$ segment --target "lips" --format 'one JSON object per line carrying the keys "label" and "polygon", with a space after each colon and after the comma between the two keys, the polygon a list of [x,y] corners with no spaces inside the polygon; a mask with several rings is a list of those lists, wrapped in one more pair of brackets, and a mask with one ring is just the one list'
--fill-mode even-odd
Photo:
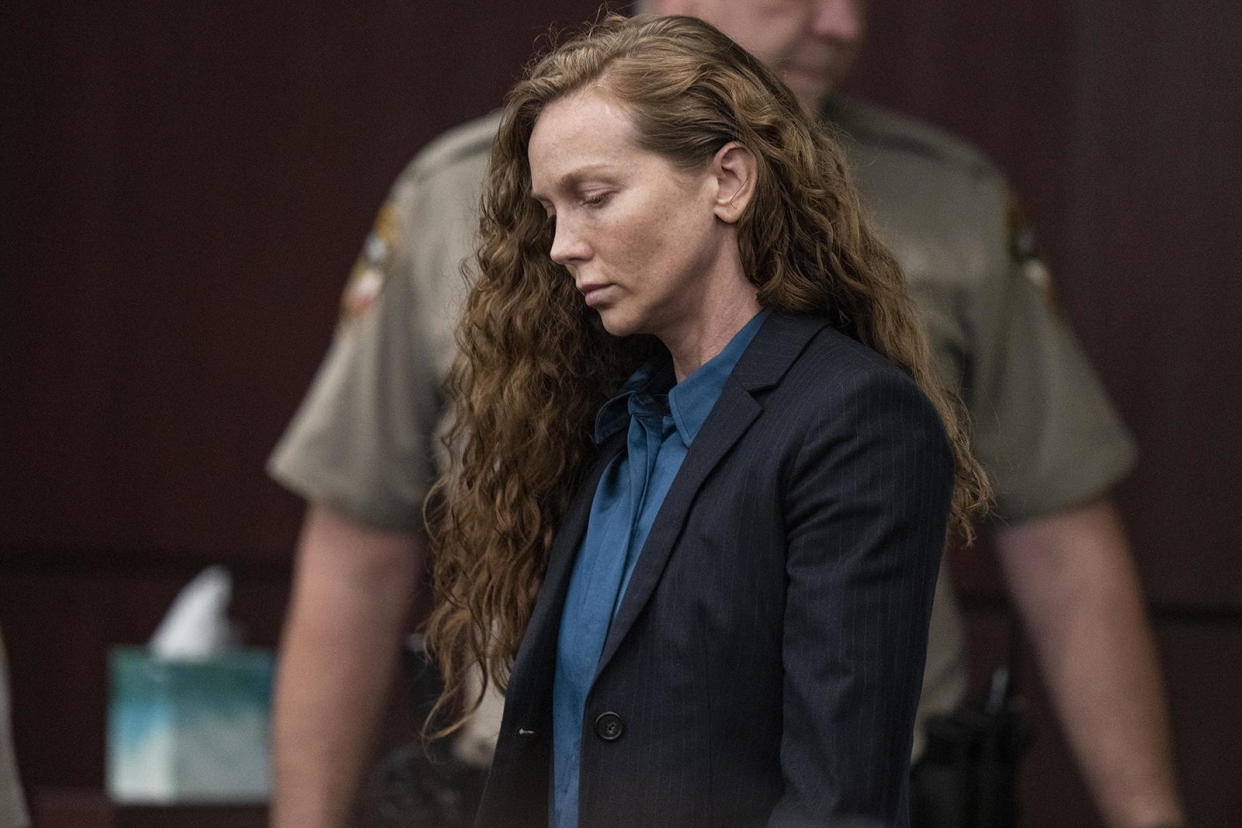
{"label": "lips", "polygon": [[607,289],[612,287],[611,283],[593,283],[578,286],[578,290],[583,294],[585,303],[590,307],[594,307],[604,300]]}

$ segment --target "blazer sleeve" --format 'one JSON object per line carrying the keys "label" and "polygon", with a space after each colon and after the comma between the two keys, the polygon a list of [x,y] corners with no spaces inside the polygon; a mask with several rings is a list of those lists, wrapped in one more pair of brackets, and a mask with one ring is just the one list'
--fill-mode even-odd
{"label": "blazer sleeve", "polygon": [[901,825],[908,824],[908,772],[914,721],[926,651],[928,622],[953,485],[953,457],[940,418],[915,383],[896,371],[864,372],[830,379],[843,390],[822,406],[797,455],[784,494],[787,588],[782,647],[784,678],[781,762],[786,792],[771,816],[772,825],[826,824]]}

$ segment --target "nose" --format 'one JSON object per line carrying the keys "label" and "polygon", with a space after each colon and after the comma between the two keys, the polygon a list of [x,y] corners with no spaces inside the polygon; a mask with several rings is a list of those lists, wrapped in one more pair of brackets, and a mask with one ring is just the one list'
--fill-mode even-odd
{"label": "nose", "polygon": [[849,43],[855,43],[861,39],[865,33],[867,0],[819,0],[816,5],[813,23],[814,32],[819,36]]}
{"label": "nose", "polygon": [[554,262],[567,267],[571,264],[582,260],[588,256],[589,249],[581,235],[568,219],[558,216],[556,221],[553,240],[549,254]]}

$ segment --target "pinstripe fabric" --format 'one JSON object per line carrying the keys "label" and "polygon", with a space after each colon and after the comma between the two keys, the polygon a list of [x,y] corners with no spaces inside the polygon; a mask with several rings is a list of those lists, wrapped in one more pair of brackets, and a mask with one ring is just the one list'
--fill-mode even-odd
{"label": "pinstripe fabric", "polygon": [[[812,318],[772,314],[742,357],[684,461],[649,534],[607,640],[587,703],[581,756],[580,823],[584,825],[686,826],[852,824],[905,825],[909,750],[926,644],[927,625],[952,485],[952,456],[935,412],[913,382],[877,355]],[[557,627],[569,574],[599,473],[620,445],[607,443],[554,543],[548,573],[512,673],[497,752],[478,820],[480,825],[546,825],[551,695]],[[605,741],[594,730],[602,713],[615,713],[625,725],[620,738]]]}

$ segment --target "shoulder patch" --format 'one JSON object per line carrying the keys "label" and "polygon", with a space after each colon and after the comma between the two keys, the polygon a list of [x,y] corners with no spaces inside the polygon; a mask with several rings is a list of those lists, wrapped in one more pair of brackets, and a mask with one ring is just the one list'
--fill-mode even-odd
{"label": "shoulder patch", "polygon": [[1038,289],[1050,305],[1054,305],[1053,288],[1050,272],[1043,262],[1038,253],[1033,232],[1027,220],[1019,200],[1014,192],[1009,190],[1006,215],[1010,254],[1022,274]]}
{"label": "shoulder patch", "polygon": [[395,204],[390,199],[381,207],[374,224],[355,263],[341,298],[341,322],[360,317],[368,311],[381,291],[387,278],[387,269],[392,253],[399,241]]}

